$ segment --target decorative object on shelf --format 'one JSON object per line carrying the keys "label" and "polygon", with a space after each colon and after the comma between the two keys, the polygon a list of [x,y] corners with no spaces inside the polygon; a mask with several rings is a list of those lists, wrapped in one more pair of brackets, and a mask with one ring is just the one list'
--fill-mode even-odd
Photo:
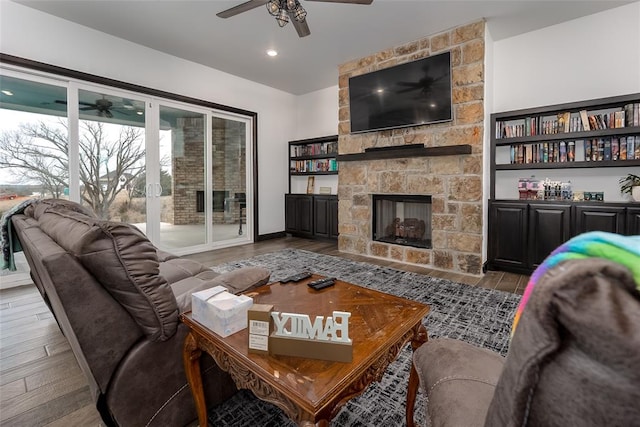
{"label": "decorative object on shelf", "polygon": [[315,181],[315,177],[313,176],[309,176],[307,182],[307,194],[313,194],[314,192]]}
{"label": "decorative object on shelf", "polygon": [[319,194],[328,195],[332,194],[331,193],[331,187],[329,187],[321,186],[319,189]]}
{"label": "decorative object on shelf", "polygon": [[629,194],[634,201],[640,201],[640,176],[630,173],[619,179],[620,189],[621,194]]}

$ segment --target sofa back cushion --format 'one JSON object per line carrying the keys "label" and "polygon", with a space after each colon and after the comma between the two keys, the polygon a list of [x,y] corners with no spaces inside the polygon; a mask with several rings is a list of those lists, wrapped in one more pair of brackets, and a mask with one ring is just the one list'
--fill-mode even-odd
{"label": "sofa back cushion", "polygon": [[547,271],[534,288],[512,340],[506,362],[487,415],[486,426],[565,426],[569,425],[592,426],[623,426],[638,425],[640,392],[640,296],[630,270],[619,264],[603,259],[589,258],[565,261]]}
{"label": "sofa back cushion", "polygon": [[155,247],[140,231],[130,225],[98,219],[65,206],[36,204],[31,214],[39,221],[40,228],[63,248],[77,258],[81,263],[128,312],[133,317],[150,340],[165,341],[175,333],[178,322],[178,309],[176,300],[170,287],[159,273],[159,264]]}

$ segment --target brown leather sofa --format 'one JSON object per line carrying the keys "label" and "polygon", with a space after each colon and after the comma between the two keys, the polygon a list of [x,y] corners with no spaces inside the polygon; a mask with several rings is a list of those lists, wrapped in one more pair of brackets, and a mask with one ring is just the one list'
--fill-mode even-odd
{"label": "brown leather sofa", "polygon": [[[37,201],[11,217],[13,230],[27,258],[33,280],[55,317],[89,383],[90,392],[106,425],[133,426],[184,426],[197,418],[192,396],[184,372],[182,357],[182,346],[188,330],[179,320],[179,314],[191,308],[191,294],[195,291],[221,285],[236,293],[264,284],[271,274],[264,268],[245,268],[220,275],[194,261],[183,259],[159,250],[136,228],[130,225],[102,220],[78,204],[62,200],[50,199]],[[208,356],[203,356],[201,368],[208,406],[216,406],[238,391],[229,376],[220,370]]]}

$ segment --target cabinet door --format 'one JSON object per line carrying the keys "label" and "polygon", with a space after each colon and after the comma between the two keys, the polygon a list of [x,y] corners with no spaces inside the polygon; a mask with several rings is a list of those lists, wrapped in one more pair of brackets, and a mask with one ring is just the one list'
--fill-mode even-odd
{"label": "cabinet door", "polygon": [[297,210],[296,206],[297,200],[297,196],[289,194],[285,194],[285,231],[291,233],[297,232]]}
{"label": "cabinet door", "polygon": [[551,252],[571,237],[571,218],[570,216],[571,208],[570,204],[564,205],[538,204],[533,203],[529,205],[529,266],[532,270],[538,267]]}
{"label": "cabinet door", "polygon": [[316,196],[314,200],[314,234],[319,237],[323,237],[328,238],[330,233],[329,214],[329,205],[330,199],[325,197],[320,197]]}
{"label": "cabinet door", "polygon": [[626,213],[627,224],[626,225],[626,235],[640,235],[640,208],[627,208]]}
{"label": "cabinet door", "polygon": [[338,231],[338,206],[339,202],[337,197],[332,197],[329,202],[329,237],[333,239],[337,239],[339,234]]}
{"label": "cabinet door", "polygon": [[519,270],[525,270],[528,268],[527,263],[527,203],[517,202],[497,202],[490,205],[489,240],[489,262],[490,266],[502,267]]}
{"label": "cabinet door", "polygon": [[313,213],[312,209],[313,197],[307,195],[287,194],[285,197],[285,231],[299,236],[310,237],[313,233]]}
{"label": "cabinet door", "polygon": [[300,235],[311,236],[313,233],[313,212],[312,208],[313,202],[313,197],[311,196],[300,195],[297,199],[296,207],[297,213],[296,212],[297,223],[297,227]]}
{"label": "cabinet door", "polygon": [[574,235],[592,231],[602,231],[621,234],[625,232],[625,207],[603,206],[575,206],[575,226]]}

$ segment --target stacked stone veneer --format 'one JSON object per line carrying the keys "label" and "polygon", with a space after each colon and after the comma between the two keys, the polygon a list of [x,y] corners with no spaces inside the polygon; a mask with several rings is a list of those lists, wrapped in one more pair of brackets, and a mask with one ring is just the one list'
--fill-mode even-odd
{"label": "stacked stone veneer", "polygon": [[[173,180],[173,187],[172,191],[174,202],[173,219],[175,225],[198,224],[203,224],[205,217],[204,212],[197,212],[197,191],[203,191],[205,187],[204,181],[205,167],[205,131],[203,118],[179,118],[172,132],[173,156],[172,166]],[[213,184],[214,190],[229,191],[229,197],[233,197],[237,192],[245,192],[246,182],[245,172],[246,168],[245,153],[245,132],[243,123],[214,118],[212,127],[213,147]],[[238,203],[232,203],[227,212],[213,212],[213,223],[237,222],[239,217],[239,207]]]}
{"label": "stacked stone veneer", "polygon": [[[472,146],[472,154],[436,157],[419,157],[384,160],[343,161],[339,166],[339,251],[374,256],[402,262],[418,264],[449,271],[476,274],[481,273],[482,255],[482,171],[484,116],[484,21],[479,21],[343,64],[339,69],[339,154],[362,153],[366,148],[407,144],[423,144],[427,147],[468,144]],[[447,50],[451,50],[453,117],[451,122],[400,129],[350,135],[348,81],[350,77],[430,56]],[[432,249],[422,249],[372,241],[372,194],[412,194],[432,196]]]}

